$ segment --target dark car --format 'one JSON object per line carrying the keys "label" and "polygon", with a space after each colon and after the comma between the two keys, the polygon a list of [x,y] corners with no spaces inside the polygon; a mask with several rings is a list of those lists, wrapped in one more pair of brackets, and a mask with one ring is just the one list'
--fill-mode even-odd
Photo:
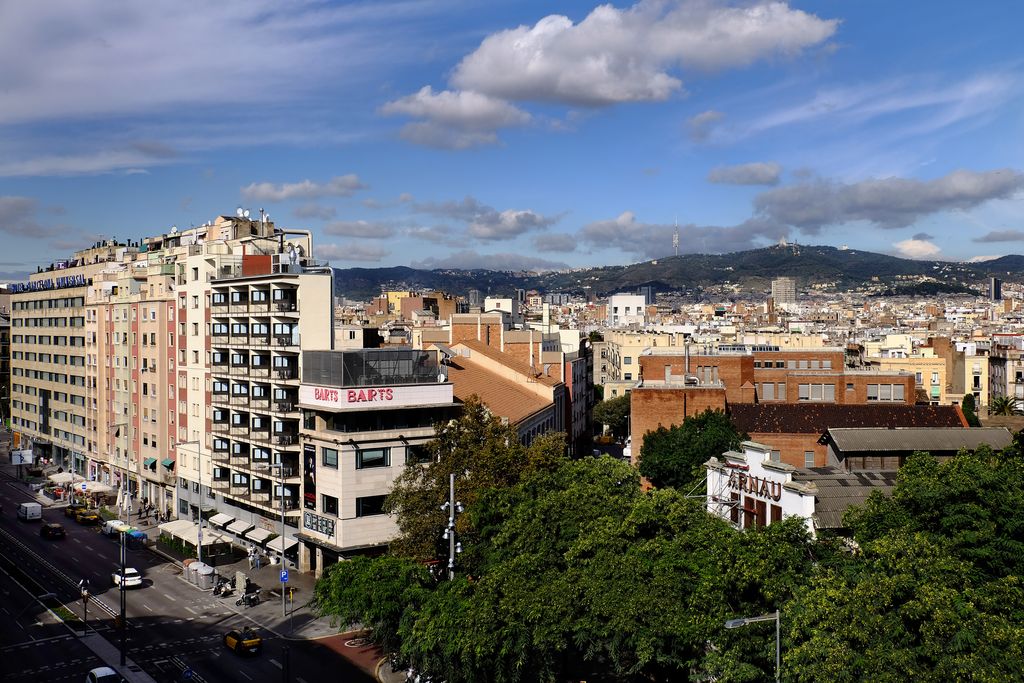
{"label": "dark car", "polygon": [[44,538],[52,539],[65,538],[66,536],[66,532],[63,526],[57,523],[44,523],[40,530],[40,535]]}
{"label": "dark car", "polygon": [[228,632],[224,637],[224,643],[227,648],[238,654],[248,654],[257,655],[262,645],[262,638],[255,629],[248,627],[241,629],[234,629]]}
{"label": "dark car", "polygon": [[86,505],[79,503],[73,503],[64,508],[64,512],[65,516],[71,518],[75,518],[79,513],[88,509]]}

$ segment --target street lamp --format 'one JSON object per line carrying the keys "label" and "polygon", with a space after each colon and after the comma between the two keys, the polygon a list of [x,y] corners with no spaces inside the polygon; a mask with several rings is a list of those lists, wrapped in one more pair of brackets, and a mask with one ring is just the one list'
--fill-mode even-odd
{"label": "street lamp", "polygon": [[780,637],[780,610],[755,617],[749,617],[733,619],[726,621],[724,625],[726,629],[733,629],[740,628],[749,624],[775,620],[776,630],[775,657],[775,677],[776,683],[780,683],[781,679],[781,660]]}
{"label": "street lamp", "polygon": [[198,465],[198,483],[199,489],[198,493],[199,497],[197,509],[199,518],[198,522],[197,545],[197,561],[202,564],[203,528],[203,497],[202,474],[202,444],[197,440],[195,441],[180,442],[175,445],[176,450],[182,446],[195,446]]}
{"label": "street lamp", "polygon": [[441,505],[441,510],[449,512],[448,523],[441,538],[449,542],[449,555],[448,568],[449,580],[454,579],[455,555],[462,552],[462,543],[456,541],[455,521],[456,515],[464,511],[462,503],[455,500],[455,475],[453,472],[449,477],[450,488],[448,501]]}
{"label": "street lamp", "polygon": [[[280,534],[281,544],[281,572],[285,569],[284,543],[285,539],[284,474],[284,462],[266,464],[267,469],[278,469],[278,495],[280,503],[280,526],[281,530]],[[281,592],[282,614],[283,618],[287,616],[287,611],[285,595],[285,587],[282,581]]]}

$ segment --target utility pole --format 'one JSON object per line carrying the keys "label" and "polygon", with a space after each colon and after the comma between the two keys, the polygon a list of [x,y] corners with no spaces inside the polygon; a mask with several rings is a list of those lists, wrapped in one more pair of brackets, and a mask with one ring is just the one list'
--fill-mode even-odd
{"label": "utility pole", "polygon": [[83,637],[87,635],[88,624],[87,623],[87,608],[89,596],[89,583],[88,579],[83,579],[79,582],[79,586],[83,603]]}
{"label": "utility pole", "polygon": [[120,666],[126,666],[127,638],[126,603],[125,581],[126,565],[126,537],[127,531],[123,530],[119,532],[120,540],[120,583],[119,602],[120,612],[119,617],[120,621],[119,625],[120,633]]}
{"label": "utility pole", "polygon": [[456,555],[462,552],[462,543],[456,541],[456,536],[455,525],[456,515],[464,511],[462,503],[455,500],[455,473],[449,475],[449,501],[442,505],[441,509],[449,513],[448,523],[442,538],[449,542],[448,577],[450,581],[454,578],[455,560]]}

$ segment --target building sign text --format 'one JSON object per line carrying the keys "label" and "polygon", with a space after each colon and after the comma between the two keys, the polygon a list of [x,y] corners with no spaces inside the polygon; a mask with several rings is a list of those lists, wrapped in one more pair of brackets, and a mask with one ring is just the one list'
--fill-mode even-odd
{"label": "building sign text", "polygon": [[728,484],[729,488],[733,490],[753,494],[777,501],[781,500],[782,486],[781,482],[774,482],[764,478],[754,476],[741,472],[731,471],[729,477]]}

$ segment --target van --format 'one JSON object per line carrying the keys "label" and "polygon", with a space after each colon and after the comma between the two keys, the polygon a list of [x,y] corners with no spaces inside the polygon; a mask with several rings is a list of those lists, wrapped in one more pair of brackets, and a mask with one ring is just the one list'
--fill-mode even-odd
{"label": "van", "polygon": [[25,521],[40,520],[42,516],[42,511],[41,504],[37,502],[29,502],[25,503],[20,503],[17,512],[18,518]]}

